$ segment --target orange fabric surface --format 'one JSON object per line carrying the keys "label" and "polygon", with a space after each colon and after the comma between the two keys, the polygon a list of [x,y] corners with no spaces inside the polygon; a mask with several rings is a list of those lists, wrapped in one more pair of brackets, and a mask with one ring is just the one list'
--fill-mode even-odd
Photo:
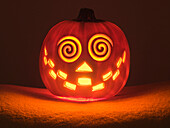
{"label": "orange fabric surface", "polygon": [[57,99],[46,89],[35,88],[18,86],[14,85],[0,85],[0,127],[49,127],[47,128],[54,127],[115,127],[132,128],[137,127],[141,128],[152,127],[150,128],[159,127],[161,128],[170,127],[170,82],[162,82],[164,83],[151,84],[125,87],[119,94],[112,99],[104,101],[85,103],[65,102]]}

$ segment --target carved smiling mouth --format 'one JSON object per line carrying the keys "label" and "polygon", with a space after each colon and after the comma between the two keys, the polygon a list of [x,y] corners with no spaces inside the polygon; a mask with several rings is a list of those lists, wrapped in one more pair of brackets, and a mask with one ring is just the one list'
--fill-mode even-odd
{"label": "carved smiling mouth", "polygon": [[[105,87],[105,81],[106,81],[112,78],[113,82],[119,76],[120,72],[119,68],[121,65],[121,64],[125,62],[126,56],[126,51],[124,51],[122,57],[119,57],[119,58],[116,64],[117,69],[114,72],[111,70],[105,74],[102,75],[102,80],[104,81],[96,85],[93,85],[92,83],[92,79],[88,77],[79,77],[77,78],[77,82],[76,84],[68,82],[67,79],[68,74],[60,70],[54,71],[55,63],[51,60],[53,59],[47,59],[47,51],[45,47],[44,51],[45,53],[44,60],[44,64],[49,66],[52,69],[49,69],[49,72],[48,72],[52,79],[56,80],[57,77],[63,80],[63,87],[67,88],[67,89],[75,91],[78,85],[79,86],[91,86],[91,91],[96,91],[103,90]],[[80,67],[75,70],[75,72],[93,72],[93,71],[89,65],[85,62],[80,66]]]}

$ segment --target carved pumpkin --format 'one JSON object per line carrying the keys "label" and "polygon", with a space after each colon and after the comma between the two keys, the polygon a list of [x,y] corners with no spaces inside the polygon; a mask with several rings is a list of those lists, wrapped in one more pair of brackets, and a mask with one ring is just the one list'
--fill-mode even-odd
{"label": "carved pumpkin", "polygon": [[81,9],[78,18],[75,20],[71,20],[63,21],[55,25],[48,33],[44,41],[41,49],[39,62],[40,68],[40,73],[43,81],[46,87],[58,98],[67,100],[80,101],[84,102],[87,101],[93,101],[106,99],[112,97],[118,93],[124,86],[127,80],[129,74],[130,56],[128,43],[124,34],[119,27],[114,24],[110,22],[96,19],[95,18],[93,10],[89,9]]}

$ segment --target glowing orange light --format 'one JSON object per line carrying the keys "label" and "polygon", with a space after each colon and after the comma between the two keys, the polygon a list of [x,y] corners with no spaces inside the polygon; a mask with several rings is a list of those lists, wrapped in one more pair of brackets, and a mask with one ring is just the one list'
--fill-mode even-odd
{"label": "glowing orange light", "polygon": [[118,77],[120,73],[119,69],[117,69],[117,71],[115,73],[112,78],[113,78],[114,81],[117,77]]}
{"label": "glowing orange light", "polygon": [[[108,45],[109,47],[109,43],[105,40],[103,39],[99,39],[94,42],[94,47],[93,45],[94,51],[95,53],[100,56],[101,55],[102,55],[106,54],[107,50],[107,48]],[[102,49],[103,47],[103,51],[101,52],[96,49],[96,48],[98,44],[98,43],[102,42],[103,42],[101,45],[100,43],[98,47],[100,49]],[[107,44],[107,46],[106,45],[104,45]],[[103,43],[104,43],[106,43],[104,44]]]}
{"label": "glowing orange light", "polygon": [[92,87],[92,91],[96,91],[104,89],[105,86],[104,83],[101,83]]}
{"label": "glowing orange light", "polygon": [[103,81],[107,81],[112,75],[112,71],[110,71],[104,75],[103,76]]}
{"label": "glowing orange light", "polygon": [[50,58],[48,61],[48,65],[52,68],[56,65],[54,63]]}
{"label": "glowing orange light", "polygon": [[91,78],[87,78],[83,77],[84,78],[78,78],[78,85],[81,86],[88,86],[92,85],[91,80]]}
{"label": "glowing orange light", "polygon": [[[76,37],[72,36],[66,36],[61,39],[59,41],[57,45],[59,45],[58,51],[60,58],[66,62],[71,63],[69,62],[73,62],[78,59],[81,54],[82,50],[82,47],[80,42]],[[69,54],[68,52],[69,50]]]}
{"label": "glowing orange light", "polygon": [[[69,41],[66,41],[64,42],[63,43],[61,46],[65,46],[63,49],[64,55],[67,57],[71,57],[75,55],[76,53],[76,49],[77,49],[75,44],[73,42]],[[70,52],[71,52],[72,49],[71,48],[68,44],[70,44],[73,48],[73,49],[72,53],[68,53],[67,54],[67,50]]]}
{"label": "glowing orange light", "polygon": [[122,58],[120,57],[117,63],[117,68],[119,68],[122,62]]}
{"label": "glowing orange light", "polygon": [[93,71],[89,65],[85,62],[75,70],[77,71],[75,72],[93,72]]}
{"label": "glowing orange light", "polygon": [[67,79],[67,74],[63,72],[60,70],[58,70],[57,75],[59,77],[64,80]]}
{"label": "glowing orange light", "polygon": [[46,47],[44,47],[44,53],[46,57],[48,55]]}
{"label": "glowing orange light", "polygon": [[58,99],[62,99],[72,101],[81,102],[85,102],[94,101],[103,100],[105,98],[82,98],[70,97],[56,96]]}
{"label": "glowing orange light", "polygon": [[44,64],[47,65],[47,59],[44,55]]}
{"label": "glowing orange light", "polygon": [[125,62],[126,56],[126,51],[124,51],[123,54],[123,64]]}
{"label": "glowing orange light", "polygon": [[71,90],[76,90],[76,85],[68,82],[66,82],[68,81],[64,82],[64,87],[65,87]]}
{"label": "glowing orange light", "polygon": [[[105,60],[110,56],[111,52],[111,46],[113,46],[113,43],[111,39],[107,35],[103,34],[97,34],[93,36],[92,36],[89,41],[88,45],[88,49],[89,53],[94,60],[99,61],[103,61]],[[96,39],[98,38],[105,38],[103,39]],[[102,49],[103,49],[102,51],[98,51]],[[94,44],[93,42],[95,40]],[[93,45],[93,47],[92,47],[92,43]],[[92,48],[94,49],[92,51]],[[97,48],[98,46],[98,50]],[[103,55],[105,56],[102,56]]]}
{"label": "glowing orange light", "polygon": [[49,75],[54,79],[58,78],[57,77],[56,73],[52,70],[49,70]]}

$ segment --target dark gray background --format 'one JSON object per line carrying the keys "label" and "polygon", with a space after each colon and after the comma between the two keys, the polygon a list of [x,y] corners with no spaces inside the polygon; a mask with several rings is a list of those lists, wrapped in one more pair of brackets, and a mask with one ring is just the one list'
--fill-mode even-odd
{"label": "dark gray background", "polygon": [[44,38],[52,26],[61,21],[69,19],[73,19],[77,17],[80,8],[84,8],[85,7],[94,9],[97,18],[106,20],[116,24],[124,31],[129,43],[131,54],[131,65],[130,74],[127,85],[136,85],[155,82],[166,81],[170,80],[170,17],[170,5],[168,1],[142,0],[133,0],[129,1],[125,0],[72,0],[50,1],[46,0],[42,1],[32,0],[27,1],[23,0],[17,1],[19,0],[11,1],[5,1],[1,2],[0,13],[1,13],[0,22],[0,83],[23,85],[23,86],[44,87],[39,74],[39,64],[38,66],[40,48]]}

